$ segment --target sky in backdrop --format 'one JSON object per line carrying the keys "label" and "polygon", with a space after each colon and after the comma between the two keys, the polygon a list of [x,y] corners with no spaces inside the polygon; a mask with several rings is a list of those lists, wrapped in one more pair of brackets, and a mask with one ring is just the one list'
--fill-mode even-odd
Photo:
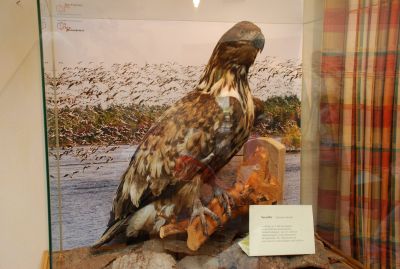
{"label": "sky in backdrop", "polygon": [[[79,62],[87,63],[92,62],[106,65],[116,63],[134,62],[140,65],[156,63],[174,62],[185,65],[197,65],[206,64],[217,41],[235,23],[213,22],[179,21],[120,20],[92,19],[54,19],[53,24],[48,20],[44,20],[42,24],[44,36],[44,45],[46,69],[50,69],[54,58],[55,67],[75,65]],[[285,59],[301,58],[302,40],[302,24],[258,24],[266,39],[265,47],[259,60],[266,56],[274,56]],[[52,33],[49,29],[54,29]]]}

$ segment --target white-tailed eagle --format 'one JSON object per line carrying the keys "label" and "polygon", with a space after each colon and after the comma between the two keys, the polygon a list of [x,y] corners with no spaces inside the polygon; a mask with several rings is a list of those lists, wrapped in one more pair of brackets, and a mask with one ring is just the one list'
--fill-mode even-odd
{"label": "white-tailed eagle", "polygon": [[[249,137],[255,116],[255,106],[248,82],[248,72],[258,53],[263,49],[265,40],[260,28],[250,22],[244,21],[236,24],[223,35],[214,49],[197,87],[169,108],[150,129],[132,157],[129,166],[123,175],[114,199],[108,229],[94,246],[99,246],[113,239],[116,235],[123,233],[128,237],[136,237],[140,231],[155,232],[170,219],[186,211],[192,217],[199,216],[205,226],[204,216],[208,215],[218,222],[218,217],[203,205],[200,189],[204,183],[211,185],[215,194],[223,203],[228,215],[230,210],[230,199],[224,190],[217,185],[215,175],[240,149]],[[207,233],[207,226],[203,229]]]}

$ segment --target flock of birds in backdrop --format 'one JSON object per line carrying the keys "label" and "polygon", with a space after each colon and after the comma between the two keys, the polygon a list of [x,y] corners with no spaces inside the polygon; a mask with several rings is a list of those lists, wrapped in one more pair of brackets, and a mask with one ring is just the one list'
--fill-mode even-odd
{"label": "flock of birds in backdrop", "polygon": [[[45,72],[47,114],[50,162],[58,158],[61,162],[67,156],[72,156],[84,164],[83,169],[59,176],[71,179],[77,174],[90,170],[94,172],[103,168],[105,164],[113,161],[112,153],[121,145],[135,145],[139,143],[156,118],[170,105],[195,88],[205,66],[186,66],[175,63],[167,63],[138,65],[132,62],[120,64],[105,65],[104,63],[80,62],[76,65],[61,67],[55,75]],[[249,80],[253,96],[265,101],[273,97],[293,97],[300,100],[302,77],[301,61],[297,59],[282,59],[268,56],[263,59],[256,61],[249,74]],[[50,178],[55,178],[54,173],[50,173]],[[56,146],[60,146],[60,150],[55,150]]]}

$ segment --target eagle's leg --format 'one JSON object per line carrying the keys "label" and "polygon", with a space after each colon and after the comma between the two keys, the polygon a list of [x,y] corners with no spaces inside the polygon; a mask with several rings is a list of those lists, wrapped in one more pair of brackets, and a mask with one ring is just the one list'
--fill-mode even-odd
{"label": "eagle's leg", "polygon": [[207,223],[205,218],[205,214],[211,217],[214,221],[218,223],[219,227],[221,225],[221,221],[219,217],[213,212],[208,208],[204,206],[199,198],[194,199],[192,214],[190,220],[191,224],[194,219],[194,218],[198,216],[200,217],[200,221],[203,228],[203,232],[205,236],[208,236],[208,230]]}
{"label": "eagle's leg", "polygon": [[208,235],[207,223],[205,216],[207,215],[220,225],[221,221],[217,215],[208,208],[204,206],[201,200],[201,187],[203,183],[202,176],[203,175],[199,174],[194,176],[192,180],[186,183],[179,189],[178,193],[174,197],[174,202],[177,206],[176,211],[177,216],[181,210],[185,207],[191,211],[190,224],[198,216],[200,219],[200,223],[202,226],[204,235]]}
{"label": "eagle's leg", "polygon": [[231,217],[232,208],[234,205],[234,201],[232,197],[223,189],[217,185],[215,183],[213,187],[214,197],[216,197],[218,199],[219,203],[223,206],[224,210],[228,216],[229,217]]}

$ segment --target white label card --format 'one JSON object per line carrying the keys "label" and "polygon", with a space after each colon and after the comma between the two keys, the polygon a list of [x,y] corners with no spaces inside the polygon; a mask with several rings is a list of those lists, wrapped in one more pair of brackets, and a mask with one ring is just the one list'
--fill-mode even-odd
{"label": "white label card", "polygon": [[313,220],[312,205],[250,205],[249,218],[249,256],[262,256],[285,255],[315,254],[314,227]]}

